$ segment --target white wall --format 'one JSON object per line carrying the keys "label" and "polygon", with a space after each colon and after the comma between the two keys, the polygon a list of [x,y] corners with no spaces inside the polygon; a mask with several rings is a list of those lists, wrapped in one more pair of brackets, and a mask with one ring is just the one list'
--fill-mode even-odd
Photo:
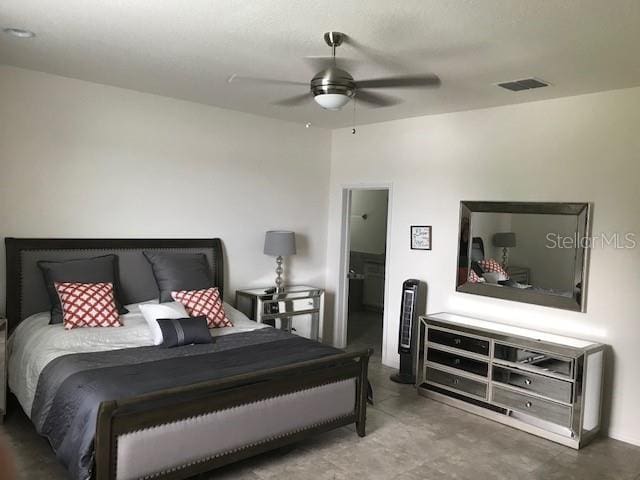
{"label": "white wall", "polygon": [[560,215],[538,215],[516,214],[512,216],[512,226],[511,230],[516,236],[516,247],[509,250],[509,264],[513,266],[522,266],[530,268],[530,282],[533,286],[568,291],[573,291],[576,282],[575,277],[576,258],[578,254],[577,248],[549,248],[553,243],[548,241],[548,234],[571,238],[575,235],[578,229],[577,217]]}
{"label": "white wall", "polygon": [[[355,190],[352,192],[351,213],[350,251],[382,255],[385,251],[387,219],[387,210],[388,194],[387,190]],[[362,215],[367,215],[366,219],[362,218]]]}
{"label": "white wall", "polygon": [[[389,182],[393,184],[388,278],[390,282],[383,359],[387,365],[397,364],[396,348],[401,282],[407,278],[425,279],[429,287],[427,312],[452,311],[596,340],[612,345],[606,386],[610,396],[610,435],[640,444],[640,384],[638,377],[640,330],[640,250],[618,250],[608,247],[592,250],[587,313],[578,313],[463,294],[454,292],[459,209],[460,200],[533,201],[593,201],[593,232],[634,232],[640,236],[640,88],[503,107],[402,120],[359,127],[355,136],[347,128],[333,131],[328,248],[328,288],[335,290],[338,284],[342,187],[349,184]],[[410,251],[408,233],[410,224],[433,225],[433,251]]]}
{"label": "white wall", "polygon": [[[274,278],[275,261],[261,253],[266,229],[291,229],[298,233],[298,254],[287,262],[292,281],[324,285],[330,142],[328,131],[147,94],[3,66],[0,70],[0,237],[221,237],[228,258],[226,297],[232,300],[236,287],[270,285]],[[0,315],[4,312],[5,280],[4,243],[0,248]]]}

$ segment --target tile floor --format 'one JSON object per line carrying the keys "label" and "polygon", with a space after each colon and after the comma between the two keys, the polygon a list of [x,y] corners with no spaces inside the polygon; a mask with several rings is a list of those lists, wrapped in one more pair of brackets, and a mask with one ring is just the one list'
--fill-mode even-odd
{"label": "tile floor", "polygon": [[[292,446],[253,458],[200,477],[204,479],[239,480],[312,480],[380,479],[385,480],[482,480],[486,479],[525,480],[640,480],[640,448],[607,438],[600,438],[581,450],[576,451],[419,396],[413,387],[394,383],[387,380],[392,370],[382,365],[377,354],[371,362],[370,378],[375,394],[375,405],[368,410],[368,436],[359,439],[353,427],[344,427]],[[46,441],[38,436],[24,414],[14,407],[0,428],[16,451],[23,480],[66,479],[66,474],[51,452]]]}

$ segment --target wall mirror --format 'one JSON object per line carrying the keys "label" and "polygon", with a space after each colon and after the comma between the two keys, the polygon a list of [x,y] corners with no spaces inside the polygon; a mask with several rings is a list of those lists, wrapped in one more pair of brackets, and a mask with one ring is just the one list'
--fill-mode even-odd
{"label": "wall mirror", "polygon": [[460,210],[459,247],[456,291],[577,311],[585,311],[587,262],[590,209],[589,203],[486,202],[462,201]]}

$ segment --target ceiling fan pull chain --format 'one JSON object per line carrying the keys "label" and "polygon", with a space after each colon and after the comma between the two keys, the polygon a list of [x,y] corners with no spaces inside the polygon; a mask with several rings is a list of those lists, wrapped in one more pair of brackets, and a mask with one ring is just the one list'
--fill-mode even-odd
{"label": "ceiling fan pull chain", "polygon": [[355,126],[356,120],[356,108],[357,92],[355,92],[353,98],[353,108],[352,125],[352,129],[351,133],[354,135],[356,134],[356,130]]}

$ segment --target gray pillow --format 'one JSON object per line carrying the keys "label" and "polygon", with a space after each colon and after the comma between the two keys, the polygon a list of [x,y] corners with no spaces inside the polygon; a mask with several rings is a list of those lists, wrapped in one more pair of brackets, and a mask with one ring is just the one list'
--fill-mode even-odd
{"label": "gray pillow", "polygon": [[158,319],[157,322],[162,332],[163,340],[161,346],[168,348],[179,346],[195,344],[203,344],[212,343],[213,339],[208,329],[206,316],[198,316],[200,317],[173,319]]}
{"label": "gray pillow", "polygon": [[59,297],[54,284],[56,282],[99,283],[113,283],[117,309],[119,314],[125,314],[129,312],[123,305],[118,270],[118,256],[111,254],[92,258],[70,260],[61,262],[53,261],[39,261],[37,264],[43,275],[51,306],[51,324],[63,323],[63,314]]}
{"label": "gray pillow", "polygon": [[144,250],[144,255],[151,265],[152,269],[159,291],[160,303],[175,301],[171,296],[171,291],[190,290],[199,290],[214,287],[212,274],[205,254],[153,252]]}

